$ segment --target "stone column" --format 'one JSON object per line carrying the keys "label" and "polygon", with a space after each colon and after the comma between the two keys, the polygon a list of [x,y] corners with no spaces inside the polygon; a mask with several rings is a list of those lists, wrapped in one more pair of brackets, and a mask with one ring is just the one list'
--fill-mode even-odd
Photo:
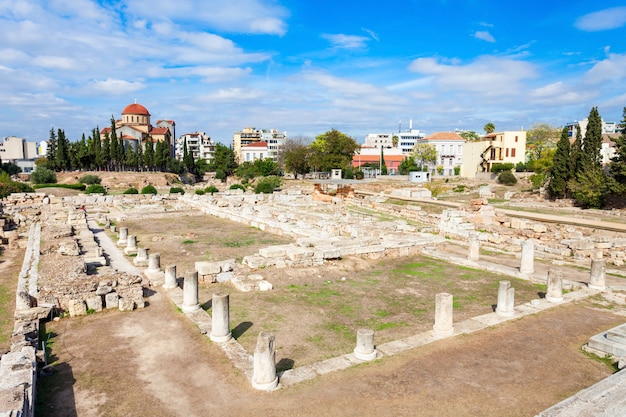
{"label": "stone column", "polygon": [[454,334],[453,319],[453,295],[446,293],[437,293],[436,298],[435,323],[433,327],[433,330],[435,337],[447,337]]}
{"label": "stone column", "polygon": [[125,246],[127,245],[128,231],[128,227],[120,227],[118,239],[117,244],[119,246]]}
{"label": "stone column", "polygon": [[165,278],[163,286],[163,288],[168,289],[178,288],[176,265],[169,265],[165,267]]}
{"label": "stone column", "polygon": [[527,240],[522,243],[521,263],[520,270],[521,273],[530,274],[534,272],[534,244],[532,240]]}
{"label": "stone column", "polygon": [[195,271],[186,271],[184,276],[183,293],[183,300],[182,309],[185,313],[197,311],[200,307],[198,300],[198,273]]}
{"label": "stone column", "polygon": [[360,360],[367,361],[372,360],[376,358],[377,354],[374,343],[374,331],[371,329],[359,329],[357,332],[357,337],[356,346],[353,353],[356,358]]}
{"label": "stone column", "polygon": [[112,233],[116,233],[117,232],[117,228],[116,225],[112,225],[111,224],[110,229]]}
{"label": "stone column", "polygon": [[545,298],[548,302],[555,303],[559,303],[563,301],[562,276],[560,272],[555,270],[550,269],[548,272],[547,283],[547,289]]}
{"label": "stone column", "polygon": [[496,314],[503,317],[513,317],[515,313],[514,312],[514,288],[511,287],[510,281],[500,281],[498,289],[498,297],[496,310]]}
{"label": "stone column", "polygon": [[159,253],[149,254],[148,265],[148,270],[152,272],[160,272],[160,255]]}
{"label": "stone column", "polygon": [[138,247],[137,250],[137,255],[134,259],[133,262],[135,266],[148,266],[148,260],[149,262],[148,256],[149,250],[148,248]]}
{"label": "stone column", "polygon": [[278,378],[276,373],[275,356],[275,337],[272,333],[261,332],[258,337],[256,347],[254,353],[254,364],[252,382],[252,386],[256,389],[266,391],[274,390],[278,384]]}
{"label": "stone column", "polygon": [[594,289],[602,291],[606,289],[605,277],[606,275],[606,261],[602,259],[592,259],[591,264],[590,277],[590,281],[588,287]]}
{"label": "stone column", "polygon": [[232,337],[230,330],[229,315],[229,295],[224,293],[215,293],[212,297],[212,327],[210,335],[210,339],[215,342],[221,343],[229,341]]}
{"label": "stone column", "polygon": [[468,260],[474,261],[478,261],[480,257],[479,251],[480,249],[479,236],[475,233],[470,233],[469,238],[469,245]]}
{"label": "stone column", "polygon": [[128,235],[126,248],[124,249],[124,253],[128,255],[132,254],[136,254],[138,252],[137,243],[137,239],[136,235]]}

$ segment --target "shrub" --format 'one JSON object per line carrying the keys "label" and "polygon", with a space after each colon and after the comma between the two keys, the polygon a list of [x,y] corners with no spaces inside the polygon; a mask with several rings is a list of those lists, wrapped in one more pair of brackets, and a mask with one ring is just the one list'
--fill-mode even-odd
{"label": "shrub", "polygon": [[219,192],[219,191],[216,186],[211,185],[211,186],[206,187],[204,191],[207,193],[214,194],[212,193]]}
{"label": "shrub", "polygon": [[99,184],[91,184],[93,185],[89,185],[85,190],[85,194],[106,194],[106,190],[105,187]]}
{"label": "shrub", "polygon": [[230,186],[229,189],[233,190],[236,189],[241,189],[245,191],[245,189],[246,189],[244,185],[235,183]]}
{"label": "shrub", "polygon": [[132,187],[123,192],[123,194],[139,194],[139,192],[136,188]]}
{"label": "shrub", "polygon": [[454,175],[457,176],[460,174],[461,167],[459,166],[455,166],[454,169]]}
{"label": "shrub", "polygon": [[260,179],[257,183],[254,190],[255,193],[264,193],[268,194],[273,192],[277,188],[279,188],[282,183],[281,177],[273,176],[269,176]]}
{"label": "shrub", "polygon": [[461,193],[465,191],[466,186],[462,184],[460,184],[456,186],[451,190],[454,192],[456,192]]}
{"label": "shrub", "polygon": [[364,179],[364,173],[363,171],[359,169],[360,170],[355,171],[354,175],[355,179],[360,180]]}
{"label": "shrub", "polygon": [[141,191],[141,194],[157,194],[157,191],[155,187],[151,185],[146,185],[148,186],[143,187]]}
{"label": "shrub", "polygon": [[174,194],[176,193],[180,194],[184,194],[184,190],[182,188],[178,187],[171,187],[169,191],[170,194]]}
{"label": "shrub", "polygon": [[440,194],[445,191],[446,188],[444,184],[430,182],[432,183],[428,183],[424,184],[424,188],[425,188],[431,191],[432,197],[436,197]]}
{"label": "shrub", "polygon": [[443,175],[444,171],[444,167],[442,165],[438,165],[436,168],[437,174],[439,175]]}
{"label": "shrub", "polygon": [[52,184],[57,182],[56,173],[53,171],[43,167],[38,167],[31,175],[31,181],[35,184]]}
{"label": "shrub", "polygon": [[206,192],[202,189],[197,189],[196,191],[195,189],[195,194],[198,195],[204,195],[205,193]]}
{"label": "shrub", "polygon": [[509,170],[510,171],[504,171],[500,173],[497,179],[499,183],[506,185],[513,185],[517,183],[517,180],[514,174]]}
{"label": "shrub", "polygon": [[515,166],[515,171],[518,172],[525,172],[527,171],[527,167],[525,163],[523,162],[518,162]]}
{"label": "shrub", "polygon": [[31,192],[35,191],[26,183],[16,182],[11,180],[9,174],[6,172],[0,172],[0,198],[4,198],[13,193],[22,193]]}
{"label": "shrub", "polygon": [[537,189],[541,187],[545,184],[546,180],[546,178],[545,174],[541,173],[538,174],[536,173],[529,176],[529,179],[533,187],[533,189]]}
{"label": "shrub", "polygon": [[101,179],[99,176],[91,174],[87,174],[87,175],[82,176],[79,180],[80,183],[90,185],[97,184],[101,184]]}
{"label": "shrub", "polygon": [[510,171],[516,166],[512,163],[496,163],[498,164],[493,164],[491,167],[491,172],[495,174],[496,174],[507,171]]}

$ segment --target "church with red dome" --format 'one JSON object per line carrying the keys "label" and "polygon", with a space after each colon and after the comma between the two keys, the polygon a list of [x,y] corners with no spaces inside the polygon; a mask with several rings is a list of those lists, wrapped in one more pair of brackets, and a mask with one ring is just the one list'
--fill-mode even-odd
{"label": "church with red dome", "polygon": [[[123,141],[126,146],[131,146],[136,150],[140,145],[144,149],[147,141],[155,142],[163,142],[167,143],[169,149],[173,149],[173,142],[175,137],[175,122],[172,120],[157,120],[155,127],[151,123],[151,115],[145,106],[135,102],[126,106],[122,112],[122,119],[115,120],[115,129],[118,139]],[[111,135],[111,127],[106,127],[101,130],[101,139]]]}

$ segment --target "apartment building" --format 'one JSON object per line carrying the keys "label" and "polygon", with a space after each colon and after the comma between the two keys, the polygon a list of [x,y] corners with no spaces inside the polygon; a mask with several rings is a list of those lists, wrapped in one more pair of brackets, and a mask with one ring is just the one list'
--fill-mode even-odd
{"label": "apartment building", "polygon": [[263,153],[265,158],[272,158],[275,162],[278,158],[281,147],[282,147],[287,139],[287,134],[285,131],[281,132],[276,129],[264,130],[253,127],[246,127],[239,131],[234,132],[233,139],[233,149],[236,161],[239,163],[245,161],[244,155],[242,154],[243,148],[249,145],[254,145],[262,142],[266,143],[267,151]]}
{"label": "apartment building", "polygon": [[463,159],[463,146],[466,140],[455,132],[436,132],[417,141],[417,144],[425,144],[434,146],[437,152],[437,157],[435,163],[430,163],[428,167],[431,172],[437,171],[437,167],[443,167],[443,175],[450,176],[454,175],[455,167],[461,167]]}
{"label": "apartment building", "polygon": [[479,141],[465,142],[463,146],[463,160],[461,166],[461,176],[470,178],[474,178],[480,173],[487,173],[491,172],[491,168],[494,164],[505,163],[513,163],[514,165],[520,162],[525,162],[526,144],[526,131],[504,131],[486,135]]}
{"label": "apartment building", "polygon": [[187,149],[193,156],[196,161],[201,159],[209,162],[214,159],[214,155],[216,143],[204,132],[194,132],[181,135],[175,142],[175,149],[174,153],[177,160],[182,160],[184,155],[185,140],[187,144]]}
{"label": "apartment building", "polygon": [[0,145],[0,157],[3,162],[9,162],[15,164],[21,168],[23,172],[31,172],[34,168],[34,160],[38,157],[37,150],[37,144],[34,142],[28,142],[26,139],[13,136],[4,137]]}

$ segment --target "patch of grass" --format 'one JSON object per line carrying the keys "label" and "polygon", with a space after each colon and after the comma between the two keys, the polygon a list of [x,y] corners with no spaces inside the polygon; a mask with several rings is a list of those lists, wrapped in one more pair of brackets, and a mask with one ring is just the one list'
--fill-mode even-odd
{"label": "patch of grass", "polygon": [[594,353],[585,350],[581,348],[581,352],[587,357],[597,362],[603,363],[613,371],[618,371],[618,364],[613,358],[613,357],[607,354],[604,356],[600,356]]}
{"label": "patch of grass", "polygon": [[237,248],[241,247],[248,246],[255,244],[255,240],[251,239],[247,240],[238,240],[226,241],[222,242],[222,245],[226,247]]}
{"label": "patch of grass", "polygon": [[182,242],[183,245],[190,245],[198,242],[196,241],[187,239]]}

